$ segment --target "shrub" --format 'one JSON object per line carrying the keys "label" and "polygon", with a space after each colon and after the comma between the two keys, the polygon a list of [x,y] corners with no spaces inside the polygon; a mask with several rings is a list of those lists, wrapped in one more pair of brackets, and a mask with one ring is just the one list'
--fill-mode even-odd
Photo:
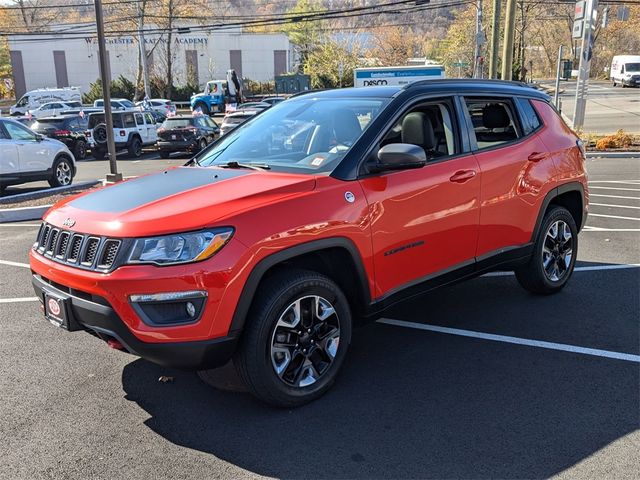
{"label": "shrub", "polygon": [[633,141],[633,137],[620,129],[615,134],[604,137],[600,139],[596,142],[596,150],[604,150],[614,148],[626,148],[632,145]]}
{"label": "shrub", "polygon": [[[112,98],[121,98],[132,99],[135,94],[135,84],[122,75],[121,75],[116,79],[111,82],[110,92]],[[88,92],[82,95],[82,99],[83,103],[92,104],[95,100],[104,98],[103,97],[102,81],[98,78],[95,82],[90,84],[90,88]]]}

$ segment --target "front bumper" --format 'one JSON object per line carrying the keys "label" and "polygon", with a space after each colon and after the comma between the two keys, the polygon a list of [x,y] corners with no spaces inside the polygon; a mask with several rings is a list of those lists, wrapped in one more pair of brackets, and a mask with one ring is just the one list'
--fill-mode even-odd
{"label": "front bumper", "polygon": [[88,298],[80,298],[79,292],[54,284],[38,274],[34,274],[32,278],[33,287],[40,300],[44,302],[45,292],[68,300],[70,305],[69,311],[70,321],[78,324],[84,329],[104,340],[114,339],[121,343],[127,351],[152,362],[167,367],[197,370],[221,366],[228,362],[235,351],[238,339],[232,336],[221,337],[209,340],[197,341],[152,343],[142,341],[135,337],[116,313],[106,299],[93,295],[83,295]]}

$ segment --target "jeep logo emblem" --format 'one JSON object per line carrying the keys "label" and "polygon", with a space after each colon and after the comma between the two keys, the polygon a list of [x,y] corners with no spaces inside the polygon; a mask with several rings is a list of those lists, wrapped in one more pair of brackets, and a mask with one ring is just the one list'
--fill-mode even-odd
{"label": "jeep logo emblem", "polygon": [[74,226],[75,224],[75,220],[71,218],[66,218],[63,223],[63,226],[70,228]]}

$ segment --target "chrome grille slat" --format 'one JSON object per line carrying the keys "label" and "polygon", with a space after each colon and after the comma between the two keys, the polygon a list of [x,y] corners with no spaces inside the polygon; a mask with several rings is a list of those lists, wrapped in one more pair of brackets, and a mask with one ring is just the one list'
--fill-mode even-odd
{"label": "chrome grille slat", "polygon": [[37,247],[35,251],[56,262],[83,269],[107,272],[113,269],[123,240],[79,233],[54,227],[43,221],[37,236]]}

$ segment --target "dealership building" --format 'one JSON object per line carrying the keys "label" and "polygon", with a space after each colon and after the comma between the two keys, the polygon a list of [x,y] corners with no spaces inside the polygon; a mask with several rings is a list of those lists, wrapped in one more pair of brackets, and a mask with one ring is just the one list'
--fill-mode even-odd
{"label": "dealership building", "polygon": [[[232,67],[242,78],[258,81],[272,81],[275,76],[292,70],[294,59],[294,50],[286,35],[277,33],[271,34],[244,33],[241,29],[218,31],[192,31],[186,28],[173,35],[171,53],[174,84],[178,86],[187,83],[188,78],[196,79],[201,86],[210,80],[226,78],[226,71]],[[76,29],[72,38],[67,34],[55,32],[45,37],[13,36],[8,39],[17,98],[27,91],[39,88],[77,86],[86,92],[99,76],[98,45],[94,32],[87,30],[86,35]],[[121,75],[131,80],[136,79],[139,45],[136,37],[129,36],[107,38],[108,63],[112,80]],[[148,35],[144,38],[150,73],[162,76],[166,70],[166,35]]]}

